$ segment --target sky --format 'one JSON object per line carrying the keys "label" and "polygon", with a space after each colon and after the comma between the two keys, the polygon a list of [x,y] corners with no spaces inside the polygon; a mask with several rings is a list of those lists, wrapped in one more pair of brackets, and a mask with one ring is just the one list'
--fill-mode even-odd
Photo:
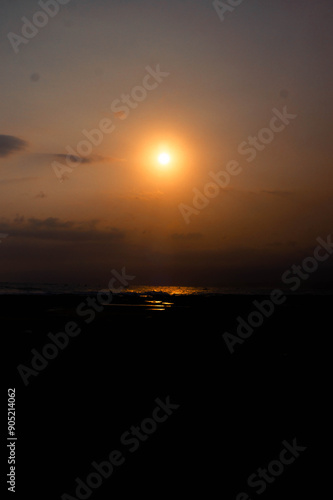
{"label": "sky", "polygon": [[[126,268],[137,284],[223,286],[243,286],[279,284],[283,272],[312,254],[318,237],[326,238],[332,231],[333,207],[333,183],[331,126],[333,75],[333,8],[331,0],[245,0],[225,11],[208,0],[64,0],[60,1],[2,0],[0,10],[1,103],[0,124],[0,281],[108,283],[111,270]],[[332,261],[322,263],[311,283],[332,283]],[[160,165],[158,158],[163,151],[171,157],[168,165]],[[220,186],[212,186],[214,173],[224,179]]]}

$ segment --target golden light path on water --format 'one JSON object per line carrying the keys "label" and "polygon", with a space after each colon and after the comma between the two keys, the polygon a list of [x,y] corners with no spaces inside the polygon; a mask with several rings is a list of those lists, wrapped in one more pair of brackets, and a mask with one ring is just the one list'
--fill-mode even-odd
{"label": "golden light path on water", "polygon": [[216,288],[195,287],[177,286],[155,286],[147,285],[145,286],[139,286],[131,288],[126,289],[126,293],[133,293],[138,294],[142,296],[149,296],[152,294],[163,294],[172,296],[173,295],[193,295],[209,293],[217,293],[218,289]]}

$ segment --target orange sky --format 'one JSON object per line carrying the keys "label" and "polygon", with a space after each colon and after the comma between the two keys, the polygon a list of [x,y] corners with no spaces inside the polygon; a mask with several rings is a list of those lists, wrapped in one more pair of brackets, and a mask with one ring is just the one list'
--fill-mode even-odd
{"label": "orange sky", "polygon": [[[289,2],[244,2],[222,22],[211,4],[197,1],[125,2],[70,2],[15,54],[7,33],[21,33],[23,15],[31,20],[39,5],[30,0],[9,5],[1,21],[1,59],[6,70],[1,76],[0,153],[0,231],[9,235],[0,245],[1,280],[105,282],[111,269],[125,267],[140,283],[229,285],[276,281],[287,266],[310,254],[318,236],[326,237],[332,229],[332,202],[331,107],[332,71],[328,63],[332,58],[331,2],[323,1],[290,6]],[[211,179],[210,172],[220,173],[232,159],[238,162],[241,170],[204,208],[185,221],[179,206],[193,207],[194,188],[202,192]],[[79,142],[88,140],[88,152],[72,172],[67,169],[61,183],[51,165],[65,165],[68,145],[78,155]],[[296,116],[284,127],[270,135],[272,117],[284,110]],[[161,171],[157,158],[160,151],[170,152],[170,168]],[[250,141],[255,149],[255,160],[243,152]],[[266,144],[253,142],[256,137],[268,138]],[[327,266],[319,278],[325,279]]]}

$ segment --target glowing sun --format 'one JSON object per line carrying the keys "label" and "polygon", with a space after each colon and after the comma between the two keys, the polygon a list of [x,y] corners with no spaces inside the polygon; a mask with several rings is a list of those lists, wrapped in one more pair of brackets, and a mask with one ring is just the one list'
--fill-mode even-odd
{"label": "glowing sun", "polygon": [[169,154],[165,152],[162,152],[158,157],[158,161],[160,164],[161,165],[165,166],[169,164],[171,160],[171,158]]}

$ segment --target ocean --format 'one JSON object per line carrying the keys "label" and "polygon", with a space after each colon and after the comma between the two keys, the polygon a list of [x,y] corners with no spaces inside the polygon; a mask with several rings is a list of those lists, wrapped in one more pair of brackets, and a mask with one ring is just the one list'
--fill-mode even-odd
{"label": "ocean", "polygon": [[[124,289],[120,292],[112,292],[119,297],[128,297],[132,296],[143,297],[147,297],[159,295],[171,296],[208,296],[231,295],[269,295],[275,287],[212,287],[190,286],[168,286],[146,285],[136,285]],[[93,286],[85,284],[27,283],[22,283],[0,282],[0,295],[78,295],[89,296],[97,294],[100,290],[105,290],[105,284],[97,284]],[[301,294],[320,295],[333,295],[333,290],[329,289],[311,289],[310,288],[297,290],[297,295]],[[294,293],[284,287],[278,287],[287,295],[289,294],[294,295]]]}
{"label": "ocean", "polygon": [[[275,460],[286,442],[306,448],[296,463],[307,464],[310,478],[318,457],[314,450],[321,422],[313,416],[323,414],[320,405],[329,391],[329,379],[322,376],[324,342],[330,330],[332,297],[318,293],[291,294],[277,305],[268,302],[270,290],[208,287],[134,286],[114,295],[110,303],[98,300],[103,286],[56,284],[0,283],[0,318],[6,363],[7,387],[16,390],[18,479],[21,491],[34,491],[38,482],[39,498],[89,498],[75,493],[77,479],[99,478],[96,473],[115,449],[123,455],[124,462],[91,498],[101,498],[131,495],[141,488],[173,495],[178,491],[186,496],[189,484],[205,497],[215,496],[222,484],[228,498],[237,498],[251,474]],[[292,465],[284,477],[289,491],[298,491],[305,472]],[[172,404],[176,409],[165,422],[162,414],[157,428],[151,418],[159,402]],[[145,428],[142,441],[129,435]],[[285,498],[278,489],[276,498]],[[53,495],[48,494],[51,484]]]}

